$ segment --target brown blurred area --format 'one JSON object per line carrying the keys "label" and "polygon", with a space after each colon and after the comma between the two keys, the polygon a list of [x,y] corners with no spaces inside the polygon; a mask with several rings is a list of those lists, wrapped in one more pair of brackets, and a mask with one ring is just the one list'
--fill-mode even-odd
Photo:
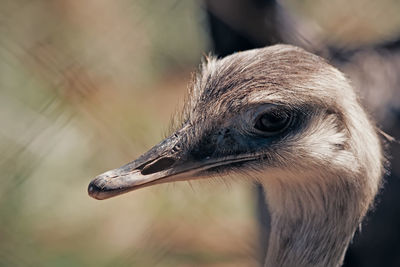
{"label": "brown blurred area", "polygon": [[[257,266],[259,258],[259,237],[254,186],[244,183],[225,184],[215,181],[170,184],[142,190],[103,202],[92,200],[86,194],[87,183],[96,175],[132,160],[162,138],[168,131],[172,114],[179,112],[188,84],[202,57],[212,49],[218,55],[279,42],[286,42],[299,45],[327,57],[348,74],[359,89],[368,108],[388,133],[398,137],[399,83],[400,56],[384,46],[400,36],[400,7],[397,1],[350,1],[338,0],[326,2],[286,0],[278,5],[273,1],[186,1],[170,0],[162,1],[128,0],[115,1],[95,0],[83,1],[5,0],[0,3],[0,170],[0,266]],[[392,164],[396,174],[400,165]],[[224,35],[230,28],[234,35]]]}
{"label": "brown blurred area", "polygon": [[177,266],[221,266],[234,262],[248,265],[254,262],[252,235],[256,233],[251,207],[252,198],[247,186],[228,186],[210,182],[201,186],[184,184],[168,185],[142,191],[104,202],[96,201],[88,197],[86,189],[91,177],[132,160],[162,138],[168,130],[171,114],[178,110],[193,72],[208,49],[203,15],[197,1],[23,1],[19,0],[0,3],[0,143],[1,154],[0,207],[0,266]]}

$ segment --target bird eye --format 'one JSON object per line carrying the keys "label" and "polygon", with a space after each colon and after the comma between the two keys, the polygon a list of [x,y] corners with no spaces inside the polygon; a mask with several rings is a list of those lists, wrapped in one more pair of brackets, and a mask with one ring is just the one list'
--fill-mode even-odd
{"label": "bird eye", "polygon": [[264,133],[265,134],[271,135],[280,133],[288,127],[292,119],[291,113],[290,113],[286,111],[279,110],[275,109],[277,110],[272,110],[266,113],[261,114],[256,120],[254,127],[256,129]]}

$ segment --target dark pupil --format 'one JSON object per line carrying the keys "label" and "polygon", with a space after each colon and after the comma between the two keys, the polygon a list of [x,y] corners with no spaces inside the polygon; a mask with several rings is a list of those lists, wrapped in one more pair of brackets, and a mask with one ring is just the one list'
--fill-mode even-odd
{"label": "dark pupil", "polygon": [[285,128],[290,118],[288,114],[284,112],[270,112],[272,113],[267,113],[262,115],[257,121],[255,125],[255,128],[261,131],[266,132],[277,132]]}

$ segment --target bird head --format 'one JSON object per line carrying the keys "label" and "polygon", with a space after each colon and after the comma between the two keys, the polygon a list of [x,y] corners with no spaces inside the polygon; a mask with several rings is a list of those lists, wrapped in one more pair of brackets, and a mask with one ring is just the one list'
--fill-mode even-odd
{"label": "bird head", "polygon": [[[88,189],[89,195],[97,199],[105,199],[140,188],[161,183],[219,176],[229,177],[230,174],[240,172],[265,184],[278,182],[307,184],[309,172],[340,174],[334,177],[354,177],[367,173],[367,182],[371,184],[371,196],[377,189],[378,181],[382,171],[382,155],[374,127],[361,107],[351,86],[342,73],[317,56],[295,47],[287,45],[277,45],[269,47],[236,53],[222,59],[210,58],[206,59],[192,84],[180,119],[181,123],[174,133],[137,159],[121,167],[104,173],[96,177],[90,184]],[[325,180],[334,178],[315,176]]]}

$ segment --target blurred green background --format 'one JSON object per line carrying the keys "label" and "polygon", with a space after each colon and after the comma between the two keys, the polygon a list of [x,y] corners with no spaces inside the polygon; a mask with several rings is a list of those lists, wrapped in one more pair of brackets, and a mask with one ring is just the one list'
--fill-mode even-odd
{"label": "blurred green background", "polygon": [[[161,185],[144,189],[106,201],[97,201],[88,197],[86,190],[90,179],[104,171],[118,167],[134,159],[168,134],[172,114],[179,111],[192,76],[204,54],[208,54],[211,46],[207,30],[207,22],[201,1],[191,0],[123,0],[117,1],[95,0],[78,1],[2,0],[0,6],[0,266],[256,266],[259,246],[253,185],[237,182],[226,184],[216,181],[201,181]],[[359,0],[348,6],[346,0],[336,0],[332,6],[324,2],[287,0],[283,2],[288,11],[303,19],[302,27],[313,31],[321,43],[335,43],[340,47],[349,47],[387,38],[391,34],[399,32],[400,18],[398,1],[382,0],[379,5],[372,1],[367,5]],[[363,12],[356,12],[361,5]]]}
{"label": "blurred green background", "polygon": [[256,230],[250,185],[227,185],[212,181],[189,184],[183,183],[164,185],[142,190],[107,201],[97,201],[88,197],[86,190],[90,179],[108,169],[118,167],[132,160],[164,137],[173,114],[182,102],[192,72],[196,70],[203,53],[208,53],[208,45],[201,8],[197,1],[150,1],[144,0],[102,1],[16,1],[10,0],[0,2],[0,171],[0,266],[172,266],[223,266],[228,263],[255,265]]}

